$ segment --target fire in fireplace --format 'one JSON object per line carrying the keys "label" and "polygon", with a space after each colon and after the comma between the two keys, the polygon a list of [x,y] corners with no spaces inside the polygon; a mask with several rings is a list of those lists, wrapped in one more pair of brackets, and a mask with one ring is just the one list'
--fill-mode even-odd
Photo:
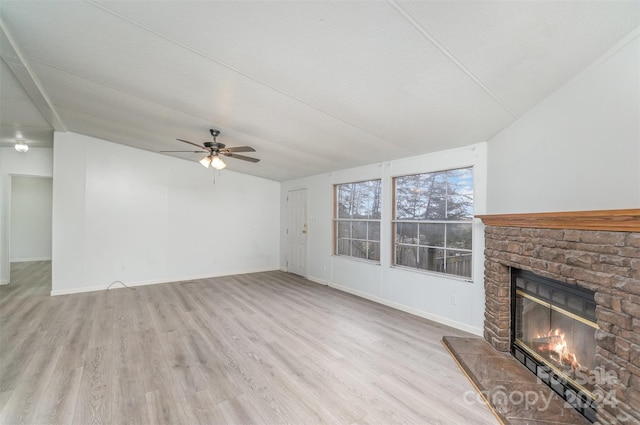
{"label": "fire in fireplace", "polygon": [[595,421],[596,408],[595,383],[593,377],[597,374],[595,361],[596,347],[595,331],[599,328],[596,323],[594,293],[586,289],[569,285],[542,277],[522,270],[512,270],[512,323],[511,350],[514,356],[589,420]]}

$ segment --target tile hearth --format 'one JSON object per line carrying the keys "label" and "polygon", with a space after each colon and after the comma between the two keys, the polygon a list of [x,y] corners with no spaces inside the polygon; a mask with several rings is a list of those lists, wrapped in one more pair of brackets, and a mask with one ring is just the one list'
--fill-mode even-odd
{"label": "tile hearth", "polygon": [[510,354],[497,351],[483,339],[445,336],[442,340],[443,344],[478,391],[477,399],[482,398],[502,423],[512,425],[590,425],[589,421],[563,400],[546,385],[538,381],[536,377]]}

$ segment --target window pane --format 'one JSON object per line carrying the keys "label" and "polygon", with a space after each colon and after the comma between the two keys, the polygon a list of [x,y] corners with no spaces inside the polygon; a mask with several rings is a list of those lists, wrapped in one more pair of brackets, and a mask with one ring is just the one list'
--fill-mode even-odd
{"label": "window pane", "polygon": [[368,182],[369,186],[369,197],[370,201],[369,218],[377,219],[381,219],[381,180],[373,180]]}
{"label": "window pane", "polygon": [[417,236],[418,224],[416,223],[396,223],[396,242],[400,243],[413,244],[418,244],[418,234]]}
{"label": "window pane", "polygon": [[404,220],[416,220],[424,213],[424,204],[420,197],[420,176],[418,175],[411,176],[398,177],[395,179],[396,187],[396,218]]}
{"label": "window pane", "polygon": [[418,268],[425,270],[440,272],[444,272],[444,249],[432,248],[419,247],[419,259]]}
{"label": "window pane", "polygon": [[353,212],[353,197],[355,196],[354,189],[352,184],[343,184],[338,186],[338,218],[352,218]]}
{"label": "window pane", "polygon": [[368,222],[368,240],[373,241],[379,241],[380,239],[380,222]]}
{"label": "window pane", "polygon": [[368,242],[368,254],[367,252],[368,257],[367,258],[371,260],[380,261],[380,243],[378,242]]}
{"label": "window pane", "polygon": [[366,186],[366,184],[362,183],[353,183],[354,189],[354,195],[352,200],[353,208],[353,218],[368,218],[368,192]]}
{"label": "window pane", "polygon": [[[380,255],[379,251],[381,204],[381,179],[336,185],[335,195],[337,224],[335,238],[337,254],[363,258],[379,260]],[[367,241],[376,242],[372,246]],[[371,222],[367,220],[376,220]]]}
{"label": "window pane", "polygon": [[368,237],[366,236],[367,230],[367,222],[359,221],[356,221],[352,222],[352,238],[357,239],[365,239]]}
{"label": "window pane", "polygon": [[355,184],[357,193],[356,214],[356,218],[361,218],[365,219],[370,218],[380,218],[380,213],[381,203],[380,194],[381,180],[372,180],[370,181],[362,182]]}
{"label": "window pane", "polygon": [[337,223],[338,229],[338,238],[349,238],[350,236],[350,222],[348,221],[340,221]]}
{"label": "window pane", "polygon": [[473,217],[473,200],[472,195],[455,195],[449,197],[447,203],[447,218],[450,220],[471,220]]}
{"label": "window pane", "polygon": [[441,223],[420,223],[419,226],[419,235],[420,245],[427,245],[440,247],[444,247],[444,242],[445,224]]}
{"label": "window pane", "polygon": [[456,220],[473,219],[473,176],[471,167],[466,169],[452,170],[447,172],[448,191],[447,208],[447,218]]}
{"label": "window pane", "polygon": [[411,246],[397,245],[396,254],[396,264],[398,265],[412,267],[416,267],[417,261],[417,247]]}
{"label": "window pane", "polygon": [[350,255],[350,240],[348,239],[340,239],[338,240],[337,249],[337,254],[340,255]]}
{"label": "window pane", "polygon": [[451,250],[447,250],[446,263],[446,273],[466,277],[471,277],[472,265],[472,256],[471,252],[459,251]]}
{"label": "window pane", "polygon": [[425,195],[423,197],[424,207],[424,211],[420,218],[427,219],[441,220],[445,218],[446,204],[446,172],[437,173],[425,174],[425,178],[423,180],[423,191],[425,191]]}
{"label": "window pane", "polygon": [[450,248],[467,249],[472,250],[472,223],[464,223],[462,224],[447,224],[447,242],[446,247]]}
{"label": "window pane", "polygon": [[352,257],[361,258],[366,258],[366,242],[362,241],[351,240],[351,255]]}
{"label": "window pane", "polygon": [[448,187],[449,193],[472,194],[473,192],[473,172],[472,168],[462,168],[464,169],[447,170],[447,180],[449,185]]}

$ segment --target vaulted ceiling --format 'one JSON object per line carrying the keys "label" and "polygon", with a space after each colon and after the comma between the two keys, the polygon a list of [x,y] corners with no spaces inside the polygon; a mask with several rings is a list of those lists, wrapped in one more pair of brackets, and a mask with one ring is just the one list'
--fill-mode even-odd
{"label": "vaulted ceiling", "polygon": [[[51,145],[53,130],[71,131],[155,152],[185,148],[176,138],[199,142],[210,141],[209,128],[222,130],[217,140],[230,146],[250,145],[257,149],[258,165],[228,158],[228,168],[277,181],[467,145],[490,139],[626,37],[636,35],[640,20],[639,1],[339,1],[197,1],[0,1],[1,34],[0,93],[0,145],[11,145],[19,130],[32,146]],[[202,154],[173,154],[195,162]]]}

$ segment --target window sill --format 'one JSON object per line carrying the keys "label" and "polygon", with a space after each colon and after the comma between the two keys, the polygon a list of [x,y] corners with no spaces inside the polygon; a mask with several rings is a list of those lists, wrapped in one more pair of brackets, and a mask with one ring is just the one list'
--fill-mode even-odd
{"label": "window sill", "polygon": [[365,259],[354,257],[349,256],[332,254],[332,258],[343,259],[349,261],[353,261],[359,263],[367,264],[371,265],[380,266],[382,262],[378,261]]}
{"label": "window sill", "polygon": [[390,265],[390,269],[415,273],[447,279],[458,281],[470,284],[475,284],[473,278],[464,277],[455,275],[447,274],[426,270],[415,268],[396,265]]}

